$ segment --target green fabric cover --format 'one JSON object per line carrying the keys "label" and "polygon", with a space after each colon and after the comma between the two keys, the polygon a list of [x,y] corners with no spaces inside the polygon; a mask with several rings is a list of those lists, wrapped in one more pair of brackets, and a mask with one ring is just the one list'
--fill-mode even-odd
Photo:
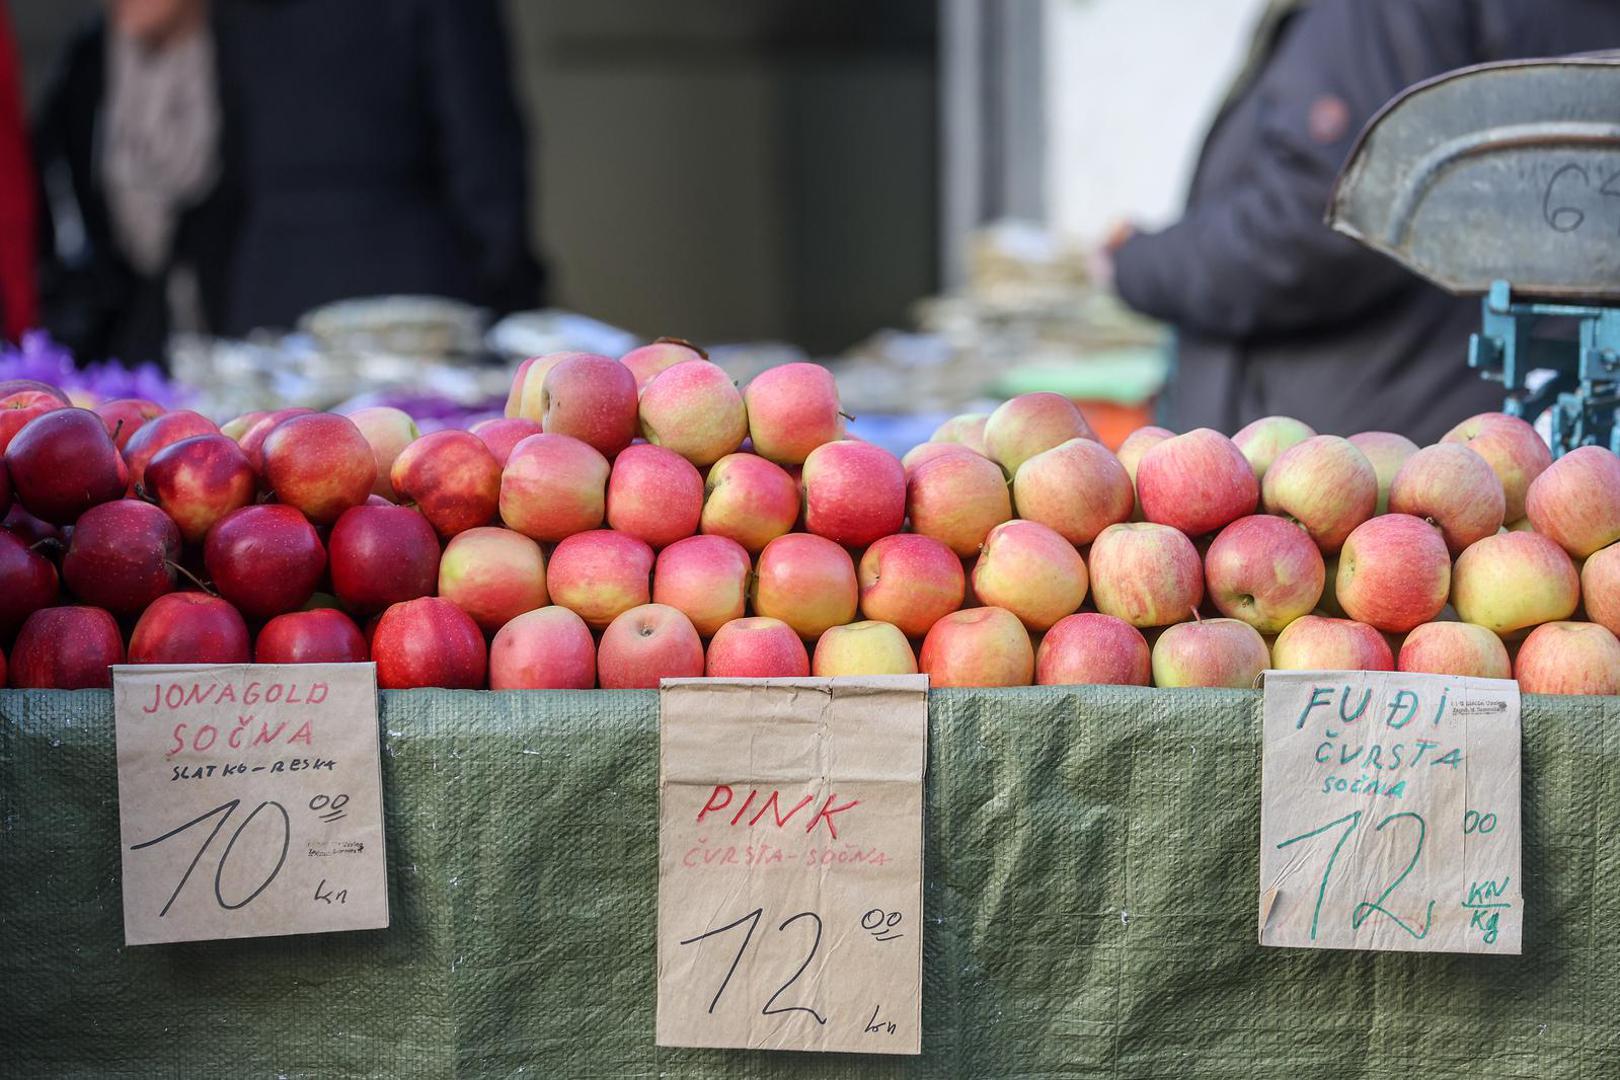
{"label": "green fabric cover", "polygon": [[0,1075],[30,1076],[925,1077],[1603,1077],[1620,1075],[1620,853],[1612,839],[1620,803],[1620,699],[1526,699],[1524,761],[1526,934],[1523,958],[1263,950],[1256,943],[1259,694],[1093,688],[934,692],[928,786],[924,1056],[914,1059],[658,1049],[653,1043],[657,702],[653,692],[419,692],[383,694],[384,772],[394,925],[388,931],[123,948],[111,696],[104,692],[0,692]]}

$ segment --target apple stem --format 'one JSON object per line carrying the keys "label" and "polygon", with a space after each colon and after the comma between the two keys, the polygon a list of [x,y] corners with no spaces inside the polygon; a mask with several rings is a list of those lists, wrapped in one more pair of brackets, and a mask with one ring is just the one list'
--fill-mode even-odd
{"label": "apple stem", "polygon": [[115,423],[115,426],[111,434],[111,439],[116,443],[119,435],[125,423],[125,419],[121,418]]}
{"label": "apple stem", "polygon": [[144,487],[143,483],[136,483],[134,486],[135,495],[142,500],[155,505],[158,501],[156,497]]}
{"label": "apple stem", "polygon": [[1196,607],[1191,609],[1192,618],[1196,622],[1201,623],[1202,620]]}
{"label": "apple stem", "polygon": [[200,579],[185,567],[178,563],[171,560],[165,560],[169,567],[187,579],[200,590],[209,595],[217,597],[218,593],[210,584]]}
{"label": "apple stem", "polygon": [[55,537],[43,537],[30,546],[31,551],[44,552],[54,555],[60,555],[67,549],[61,540]]}
{"label": "apple stem", "polygon": [[672,336],[662,336],[655,339],[654,344],[676,344],[690,349],[697,353],[705,360],[709,360],[709,355],[705,349],[685,339]]}
{"label": "apple stem", "polygon": [[838,415],[848,422],[854,422],[859,418],[850,414],[840,409]]}

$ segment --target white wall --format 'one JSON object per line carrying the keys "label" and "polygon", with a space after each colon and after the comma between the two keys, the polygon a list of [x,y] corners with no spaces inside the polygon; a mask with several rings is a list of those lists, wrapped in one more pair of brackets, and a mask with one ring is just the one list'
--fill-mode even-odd
{"label": "white wall", "polygon": [[1047,193],[1049,224],[1062,233],[1086,240],[1100,240],[1113,223],[1125,218],[1150,227],[1174,220],[1180,209],[1204,130],[1247,51],[1252,30],[1266,0],[1047,0]]}

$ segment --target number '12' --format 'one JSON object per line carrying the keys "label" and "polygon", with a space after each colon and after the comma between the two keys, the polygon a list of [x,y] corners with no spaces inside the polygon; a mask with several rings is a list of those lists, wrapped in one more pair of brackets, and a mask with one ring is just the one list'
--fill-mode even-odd
{"label": "number '12'", "polygon": [[[1426,837],[1426,824],[1419,814],[1412,812],[1398,812],[1387,816],[1374,827],[1380,833],[1393,822],[1410,818],[1417,826],[1416,842],[1409,862],[1396,878],[1372,901],[1363,901],[1352,908],[1351,927],[1356,930],[1375,913],[1385,915],[1404,931],[1417,939],[1425,938],[1431,927],[1435,901],[1431,899],[1428,903],[1422,930],[1418,930],[1384,907],[1384,903],[1416,866]],[[1340,852],[1361,821],[1364,811],[1358,810],[1309,831],[1276,844],[1278,849],[1319,836],[1341,825],[1345,827],[1330,854],[1318,888],[1309,937],[1312,941],[1317,938],[1321,911],[1332,872]]]}

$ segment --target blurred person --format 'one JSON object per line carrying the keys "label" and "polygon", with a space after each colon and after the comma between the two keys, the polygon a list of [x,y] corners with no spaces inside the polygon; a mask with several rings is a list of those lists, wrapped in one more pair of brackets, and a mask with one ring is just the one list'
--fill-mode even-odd
{"label": "blurred person", "polygon": [[525,140],[510,82],[504,36],[494,0],[217,0],[215,29],[227,78],[228,125],[236,136],[244,212],[229,276],[226,332],[240,335],[256,327],[289,327],[307,311],[331,300],[395,293],[431,294],[466,300],[502,313],[539,305],[541,274],[529,250]]}
{"label": "blurred person", "polygon": [[233,218],[227,182],[218,70],[205,0],[107,0],[103,17],[69,43],[36,120],[33,145],[45,200],[41,281],[43,321],[82,361],[116,357],[130,363],[162,359],[170,331],[217,329],[225,311],[223,293]]}
{"label": "blurred person", "polygon": [[33,326],[38,313],[35,280],[36,194],[21,96],[18,64],[10,19],[6,9],[0,5],[0,330],[9,341],[18,341],[23,331]]}
{"label": "blurred person", "polygon": [[1182,220],[1157,233],[1122,227],[1109,238],[1114,286],[1127,305],[1175,326],[1178,364],[1161,404],[1162,422],[1180,431],[1205,425],[1228,433],[1269,413],[1292,415],[1328,434],[1390,429],[1427,444],[1473,413],[1502,408],[1503,391],[1466,368],[1468,335],[1480,326],[1480,301],[1451,295],[1322,223],[1333,184],[1360,131],[1384,104],[1410,85],[1453,69],[1487,61],[1560,55],[1620,46],[1620,4],[1601,0],[1276,0],[1263,20],[1255,52],[1207,135]]}

